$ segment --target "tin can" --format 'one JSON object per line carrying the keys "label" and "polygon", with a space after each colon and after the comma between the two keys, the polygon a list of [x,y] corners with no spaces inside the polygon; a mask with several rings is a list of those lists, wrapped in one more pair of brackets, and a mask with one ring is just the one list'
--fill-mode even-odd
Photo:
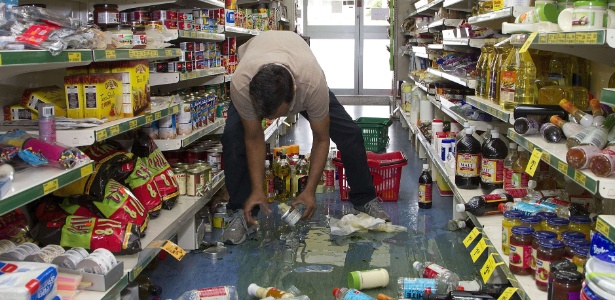
{"label": "tin can", "polygon": [[[173,168],[179,168],[185,171],[187,171],[189,165],[187,163],[183,162],[172,163],[171,166]],[[171,150],[174,151],[181,151],[179,150]],[[183,154],[183,151],[182,152]]]}
{"label": "tin can", "polygon": [[150,16],[150,12],[148,9],[144,8],[137,8],[129,12],[130,23],[131,22],[146,22],[151,20]]}
{"label": "tin can", "polygon": [[[168,65],[168,63],[155,63],[155,69],[154,69],[156,73],[165,73],[169,72]],[[150,67],[150,71],[152,70]]]}
{"label": "tin can", "polygon": [[165,20],[163,21],[162,21],[164,26],[168,29],[178,29],[178,23],[177,21]]}
{"label": "tin can", "polygon": [[162,31],[163,22],[161,21],[148,21],[146,22],[145,23],[145,27],[151,29],[157,30],[158,31]]}
{"label": "tin can", "polygon": [[177,21],[177,11],[173,10],[157,10],[152,12],[152,20],[168,20]]}
{"label": "tin can", "polygon": [[193,19],[196,19],[202,17],[202,13],[201,9],[194,9],[192,12]]}
{"label": "tin can", "polygon": [[130,12],[128,11],[121,11],[119,14],[119,18],[120,24],[125,25],[129,25],[131,21],[130,20]]}
{"label": "tin can", "polygon": [[193,21],[178,21],[177,24],[178,29],[181,30],[189,30],[187,31],[193,30],[194,26],[195,25],[191,22]]}
{"label": "tin can", "polygon": [[179,111],[176,118],[177,128],[177,134],[181,135],[190,134],[193,130],[192,125],[191,102],[190,100],[185,100],[180,104]]}
{"label": "tin can", "polygon": [[194,68],[194,65],[193,61],[186,61],[186,72],[192,72]]}
{"label": "tin can", "polygon": [[177,12],[177,21],[185,21],[186,19],[186,17],[187,13],[181,12]]}
{"label": "tin can", "polygon": [[187,174],[186,169],[182,167],[183,168],[172,168],[173,173],[174,171],[174,176],[176,180],[178,185],[179,195],[186,195],[187,191],[186,192],[187,183],[186,185],[187,179]]}
{"label": "tin can", "polygon": [[201,170],[198,169],[200,168],[194,168],[186,171],[187,176],[186,179],[186,195],[191,196],[195,196],[199,193],[199,189],[202,189],[201,174]]}
{"label": "tin can", "polygon": [[160,139],[172,139],[176,138],[176,124],[175,115],[170,115],[172,116],[168,116],[161,118],[158,122],[158,135]]}
{"label": "tin can", "polygon": [[224,55],[236,55],[236,38],[234,37],[228,37],[230,38],[226,38],[224,42],[222,42],[222,49],[221,54]]}
{"label": "tin can", "polygon": [[192,26],[194,31],[201,31],[201,29],[202,25],[198,24],[193,24]]}
{"label": "tin can", "polygon": [[221,160],[221,153],[220,153],[216,150],[209,150],[207,151],[208,155],[208,162],[211,166],[215,166],[219,168]]}
{"label": "tin can", "polygon": [[181,42],[180,45],[180,50],[185,51],[194,51],[194,42]]}

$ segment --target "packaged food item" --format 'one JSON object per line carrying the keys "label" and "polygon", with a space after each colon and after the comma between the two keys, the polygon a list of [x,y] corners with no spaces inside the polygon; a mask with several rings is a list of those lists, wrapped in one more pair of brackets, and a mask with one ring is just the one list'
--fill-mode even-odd
{"label": "packaged food item", "polygon": [[46,86],[48,87],[33,88],[24,90],[21,100],[21,104],[34,112],[38,113],[37,106],[39,102],[53,104],[55,107],[55,117],[66,117],[67,114],[66,109],[66,100],[64,92],[64,89],[57,86]]}
{"label": "packaged food item", "polygon": [[122,74],[89,74],[87,75],[80,75],[82,76],[81,80],[83,85],[84,115],[87,118],[96,118],[100,119],[110,117],[121,117],[122,115],[121,105],[122,93]]}
{"label": "packaged food item", "polygon": [[130,94],[126,93],[122,103],[123,107],[123,113],[125,117],[137,116],[150,107],[149,71],[149,62],[146,60],[131,60],[127,61],[123,61],[113,62],[111,65],[111,72],[116,73],[122,73],[123,91]]}
{"label": "packaged food item", "polygon": [[55,265],[30,262],[0,262],[0,268],[2,272],[0,275],[0,298],[5,299],[48,299],[57,293],[56,278],[58,275],[57,268]]}
{"label": "packaged food item", "polygon": [[162,198],[157,189],[154,180],[154,176],[153,174],[146,164],[143,158],[137,156],[133,171],[125,181],[145,208],[151,218],[155,218],[159,215],[162,204]]}
{"label": "packaged food item", "polygon": [[84,97],[85,96],[83,83],[82,80],[82,75],[69,75],[64,78],[64,84],[66,98],[67,116],[69,118],[84,118],[84,108],[85,104]]}
{"label": "packaged food item", "polygon": [[8,105],[3,107],[4,113],[4,121],[29,120],[37,120],[39,115],[35,112],[27,108],[26,106],[18,104],[19,105]]}

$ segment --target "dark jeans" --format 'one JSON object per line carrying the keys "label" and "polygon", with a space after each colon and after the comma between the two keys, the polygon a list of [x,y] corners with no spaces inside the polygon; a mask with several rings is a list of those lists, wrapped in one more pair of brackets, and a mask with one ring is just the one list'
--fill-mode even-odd
{"label": "dark jeans", "polygon": [[[337,146],[341,154],[347,180],[350,187],[349,200],[353,205],[362,205],[377,197],[373,184],[371,174],[368,167],[365,147],[361,129],[351,118],[332,92],[329,92],[330,136],[332,140]],[[251,191],[251,180],[249,174],[245,148],[244,131],[238,112],[231,102],[227,114],[227,118],[222,139],[225,170],[225,181],[230,198],[227,208],[233,210],[242,208]],[[307,113],[303,111],[301,115],[308,119]]]}

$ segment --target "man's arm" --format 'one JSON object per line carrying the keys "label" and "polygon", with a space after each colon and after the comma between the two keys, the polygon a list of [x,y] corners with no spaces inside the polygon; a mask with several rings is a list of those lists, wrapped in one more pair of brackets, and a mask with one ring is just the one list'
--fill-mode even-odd
{"label": "man's arm", "polygon": [[251,181],[251,193],[250,195],[244,204],[244,215],[248,223],[255,224],[256,222],[252,217],[252,209],[258,205],[266,212],[270,212],[263,186],[264,178],[264,164],[266,153],[264,137],[261,122],[258,120],[248,120],[241,118],[244,130],[244,136],[249,174]]}

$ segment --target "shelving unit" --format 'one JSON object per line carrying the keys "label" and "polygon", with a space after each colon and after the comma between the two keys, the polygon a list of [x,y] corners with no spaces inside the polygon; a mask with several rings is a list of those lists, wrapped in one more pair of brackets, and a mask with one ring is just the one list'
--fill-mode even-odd
{"label": "shelving unit", "polygon": [[93,61],[93,54],[92,50],[73,50],[71,49],[54,56],[49,51],[43,50],[28,50],[18,51],[0,50],[0,79],[2,79],[17,75],[36,71],[40,71],[78,66],[87,65]]}
{"label": "shelving unit", "polygon": [[615,243],[615,216],[613,215],[599,215],[596,224],[596,230],[606,236],[611,242]]}
{"label": "shelving unit", "polygon": [[471,12],[472,10],[472,1],[470,0],[445,0],[443,3],[443,7],[447,8],[448,9],[460,11]]}
{"label": "shelving unit", "polygon": [[224,126],[225,122],[225,119],[218,119],[214,122],[191,133],[183,136],[179,136],[174,139],[160,139],[154,140],[157,146],[163,151],[175,150],[186,147],[188,146],[202,137],[212,133]]}
{"label": "shelving unit", "polygon": [[427,71],[432,74],[437,76],[448,80],[466,87],[474,89],[476,87],[477,81],[475,80],[464,78],[451,74],[438,70],[432,68],[428,68]]}
{"label": "shelving unit", "polygon": [[215,67],[211,68],[199,70],[194,70],[190,72],[183,72],[155,73],[150,73],[150,86],[157,86],[161,85],[179,83],[177,82],[183,81],[201,78],[217,75],[221,75],[223,81],[224,79],[225,67]]}
{"label": "shelving unit", "polygon": [[181,50],[176,48],[167,48],[163,49],[126,49],[104,50],[93,50],[93,61],[97,62],[102,61],[136,60],[137,59],[162,60],[176,58],[181,56]]}
{"label": "shelving unit", "polygon": [[178,38],[209,41],[224,41],[225,39],[225,34],[217,33],[213,33],[198,31],[200,32],[189,30],[177,30],[178,32],[177,34]]}
{"label": "shelving unit", "polygon": [[228,37],[246,37],[255,36],[259,34],[259,30],[240,28],[241,27],[227,26],[225,28],[225,36]]}
{"label": "shelving unit", "polygon": [[513,113],[502,109],[498,104],[492,102],[487,99],[481,97],[475,96],[466,96],[466,102],[472,105],[486,113],[498,119],[507,123],[514,124]]}
{"label": "shelving unit", "polygon": [[516,17],[525,12],[534,8],[519,6],[514,6],[512,7],[508,7],[501,10],[495,11],[485,14],[475,16],[468,18],[468,24],[474,25],[496,29],[500,30],[503,22],[513,22]]}

